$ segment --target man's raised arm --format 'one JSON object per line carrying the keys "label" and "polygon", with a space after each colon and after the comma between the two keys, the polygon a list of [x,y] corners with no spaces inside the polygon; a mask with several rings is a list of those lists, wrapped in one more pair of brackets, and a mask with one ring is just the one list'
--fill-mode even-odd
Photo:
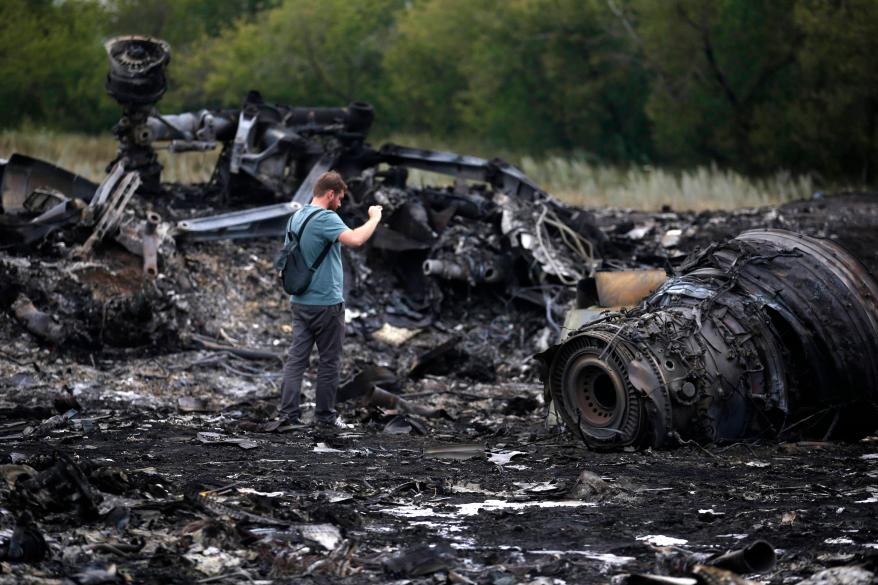
{"label": "man's raised arm", "polygon": [[369,219],[362,225],[355,229],[350,229],[340,234],[338,240],[342,245],[355,248],[361,246],[370,239],[381,220],[382,214],[382,207],[379,205],[369,207],[368,211]]}

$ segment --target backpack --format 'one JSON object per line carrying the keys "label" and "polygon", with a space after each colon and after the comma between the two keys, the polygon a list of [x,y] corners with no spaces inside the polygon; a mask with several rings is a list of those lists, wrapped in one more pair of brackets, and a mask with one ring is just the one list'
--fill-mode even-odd
{"label": "backpack", "polygon": [[285,244],[276,257],[274,264],[278,277],[285,292],[294,295],[300,295],[307,291],[311,283],[313,275],[325,258],[334,242],[328,242],[312,266],[307,266],[300,244],[305,228],[311,219],[323,210],[318,209],[305,218],[297,234],[289,230],[292,218],[288,221],[287,233],[289,241]]}

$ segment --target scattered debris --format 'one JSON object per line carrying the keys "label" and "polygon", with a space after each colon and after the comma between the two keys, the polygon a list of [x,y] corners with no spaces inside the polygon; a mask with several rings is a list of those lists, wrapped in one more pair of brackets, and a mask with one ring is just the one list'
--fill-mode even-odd
{"label": "scattered debris", "polygon": [[258,447],[258,443],[252,440],[243,438],[232,437],[218,433],[208,432],[199,432],[197,435],[197,440],[203,444],[213,445],[217,444],[236,445],[245,450],[253,449]]}
{"label": "scattered debris", "polygon": [[28,330],[35,335],[57,344],[64,340],[64,336],[61,325],[53,320],[51,316],[36,309],[31,300],[23,294],[20,294],[11,307],[16,318],[23,323]]}
{"label": "scattered debris", "polygon": [[876,578],[876,572],[861,566],[842,566],[840,567],[834,567],[823,570],[804,580],[800,581],[798,585],[866,585],[874,583]]}
{"label": "scattered debris", "polygon": [[450,548],[433,545],[419,545],[405,550],[397,555],[383,561],[382,565],[388,574],[395,577],[414,577],[432,574],[436,572],[450,569],[453,558],[453,554]]}
{"label": "scattered debris", "polygon": [[11,536],[6,541],[0,541],[0,560],[13,563],[39,563],[49,555],[49,549],[41,532],[28,511],[23,511],[16,520]]}
{"label": "scattered debris", "polygon": [[428,432],[425,426],[411,417],[401,414],[395,416],[385,424],[383,431],[384,433],[395,434],[407,434],[414,433],[420,435],[426,435]]}
{"label": "scattered debris", "polygon": [[386,322],[380,329],[372,333],[372,337],[378,340],[393,346],[401,346],[407,342],[421,331],[418,329],[412,329],[393,326]]}
{"label": "scattered debris", "polygon": [[479,444],[459,444],[444,446],[428,447],[424,449],[423,453],[425,457],[435,458],[439,459],[464,460],[483,456],[485,451],[485,445]]}
{"label": "scattered debris", "polygon": [[491,453],[488,459],[489,462],[502,467],[510,463],[514,457],[527,454],[526,452],[513,450],[511,451],[503,451]]}

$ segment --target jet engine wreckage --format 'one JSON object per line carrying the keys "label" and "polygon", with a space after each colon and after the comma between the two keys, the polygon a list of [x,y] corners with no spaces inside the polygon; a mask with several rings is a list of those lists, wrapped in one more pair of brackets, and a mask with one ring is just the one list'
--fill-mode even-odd
{"label": "jet engine wreckage", "polygon": [[[525,304],[545,319],[541,329],[521,332],[534,349],[560,333],[565,308],[575,296],[575,285],[591,279],[600,268],[647,267],[611,242],[612,230],[597,226],[593,213],[561,205],[514,166],[501,161],[387,144],[375,150],[366,142],[374,114],[368,103],[352,102],[346,108],[307,108],[266,103],[258,92],[249,92],[240,109],[160,114],[155,109],[167,86],[170,49],[163,41],[146,37],[120,37],[106,43],[109,65],[106,92],[122,106],[123,114],[113,131],[120,145],[105,179],[98,185],[39,160],[15,154],[0,169],[0,247],[22,250],[47,242],[54,232],[62,233],[52,255],[75,263],[64,268],[66,275],[90,270],[88,279],[73,279],[82,291],[130,274],[129,265],[106,271],[90,262],[101,243],[112,239],[141,260],[144,285],[133,294],[97,295],[89,303],[54,302],[60,316],[52,317],[52,300],[61,297],[60,285],[40,284],[39,271],[46,265],[18,258],[0,261],[2,307],[38,338],[52,344],[72,343],[83,347],[144,344],[137,328],[150,332],[154,346],[178,342],[187,323],[193,321],[176,283],[186,284],[177,247],[214,240],[279,237],[290,214],[309,201],[315,180],[328,169],[341,172],[351,189],[342,212],[347,220],[362,220],[369,205],[382,204],[386,218],[365,254],[345,258],[348,286],[354,287],[380,262],[394,276],[393,292],[380,298],[395,326],[425,327],[435,323],[444,295],[455,287]],[[875,429],[874,418],[855,416],[875,401],[878,365],[875,283],[853,257],[832,242],[779,232],[749,232],[724,244],[713,245],[680,265],[683,253],[674,257],[677,273],[637,309],[600,317],[542,355],[547,393],[565,422],[587,445],[601,449],[672,445],[676,440],[727,441],[761,434],[808,430],[820,436],[857,436]],[[210,184],[189,187],[163,185],[155,149],[177,153],[222,149]],[[235,209],[201,217],[164,220],[157,207],[171,189]],[[407,185],[409,168],[453,176],[457,181],[452,188]],[[355,295],[350,305],[365,313],[377,296]],[[429,358],[447,362],[454,343],[441,344]],[[817,287],[801,274],[815,275],[823,286]],[[177,280],[158,278],[163,271]]]}
{"label": "jet engine wreckage", "polygon": [[878,383],[878,285],[855,258],[835,243],[781,230],[751,230],[724,244],[715,244],[688,259],[678,272],[633,311],[609,314],[575,331],[562,343],[541,354],[545,385],[566,424],[592,448],[611,449],[632,445],[662,447],[678,441],[725,442],[768,435],[774,437],[795,429],[815,438],[860,438],[875,429],[875,405]]}

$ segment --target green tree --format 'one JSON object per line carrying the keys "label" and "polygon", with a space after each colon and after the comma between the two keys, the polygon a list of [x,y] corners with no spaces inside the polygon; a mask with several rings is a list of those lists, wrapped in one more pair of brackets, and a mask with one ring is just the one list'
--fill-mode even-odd
{"label": "green tree", "polygon": [[237,19],[249,19],[261,11],[272,8],[277,5],[279,0],[112,0],[108,5],[111,16],[108,30],[114,35],[133,34],[157,37],[170,43],[174,51],[202,42],[204,38],[218,36],[226,29],[232,27]]}
{"label": "green tree", "polygon": [[198,107],[207,104],[229,106],[239,104],[248,89],[259,89],[269,101],[307,105],[340,105],[356,99],[381,103],[385,92],[381,77],[381,59],[393,29],[395,14],[405,0],[287,0],[277,7],[263,12],[251,19],[238,19],[233,26],[181,55],[172,73],[176,88],[168,103],[185,107]]}
{"label": "green tree", "polygon": [[785,104],[788,132],[779,137],[763,136],[766,147],[779,152],[778,156],[787,155],[802,170],[816,169],[831,177],[845,177],[869,184],[875,183],[878,161],[878,72],[873,63],[878,50],[878,3],[870,0],[848,0],[841,2],[826,0],[805,0],[796,5],[795,20],[806,39],[798,56],[801,79],[796,97]]}
{"label": "green tree", "polygon": [[67,129],[96,130],[111,123],[117,108],[104,93],[103,80],[106,73],[106,55],[101,42],[106,13],[100,3],[85,1],[54,2],[50,0],[4,0],[0,5],[0,83],[0,127],[17,127],[27,120],[44,123],[52,127]]}
{"label": "green tree", "polygon": [[460,110],[466,107],[462,102],[462,93],[466,88],[466,78],[461,66],[472,49],[472,41],[486,17],[496,13],[499,2],[492,0],[475,3],[464,0],[434,0],[411,3],[399,17],[396,37],[383,59],[386,76],[394,102],[399,110],[401,125],[408,130],[416,132],[430,132],[443,136],[455,135],[460,129]]}
{"label": "green tree", "polygon": [[793,0],[766,2],[759,0],[670,0],[663,2],[637,0],[632,3],[632,11],[622,17],[631,19],[643,61],[652,70],[653,80],[647,110],[654,125],[654,138],[657,150],[669,161],[685,165],[712,162],[758,171],[760,158],[753,153],[753,134],[759,132],[760,108],[788,94],[798,49],[803,39],[793,20]]}
{"label": "green tree", "polygon": [[356,99],[375,104],[380,130],[433,134],[437,139],[464,138],[488,148],[532,153],[580,151],[614,163],[653,160],[682,167],[713,162],[754,173],[785,168],[874,183],[878,153],[878,73],[871,63],[878,50],[878,3],[870,0],[482,0],[5,0],[0,6],[0,127],[17,127],[27,120],[59,129],[107,131],[118,118],[120,109],[103,91],[108,64],[102,41],[119,33],[160,36],[172,44],[169,91],[159,106],[166,112],[201,108],[237,107],[249,89],[259,89],[269,101],[306,105],[340,105]]}
{"label": "green tree", "polygon": [[468,2],[460,0],[426,0],[412,4],[400,19],[398,38],[385,57],[385,68],[396,100],[410,117],[412,128],[446,134],[465,134],[482,136],[491,143],[538,151],[549,149],[581,149],[615,161],[640,157],[649,151],[648,127],[642,110],[647,86],[643,69],[621,50],[627,41],[618,32],[619,24],[598,0],[527,0]]}

